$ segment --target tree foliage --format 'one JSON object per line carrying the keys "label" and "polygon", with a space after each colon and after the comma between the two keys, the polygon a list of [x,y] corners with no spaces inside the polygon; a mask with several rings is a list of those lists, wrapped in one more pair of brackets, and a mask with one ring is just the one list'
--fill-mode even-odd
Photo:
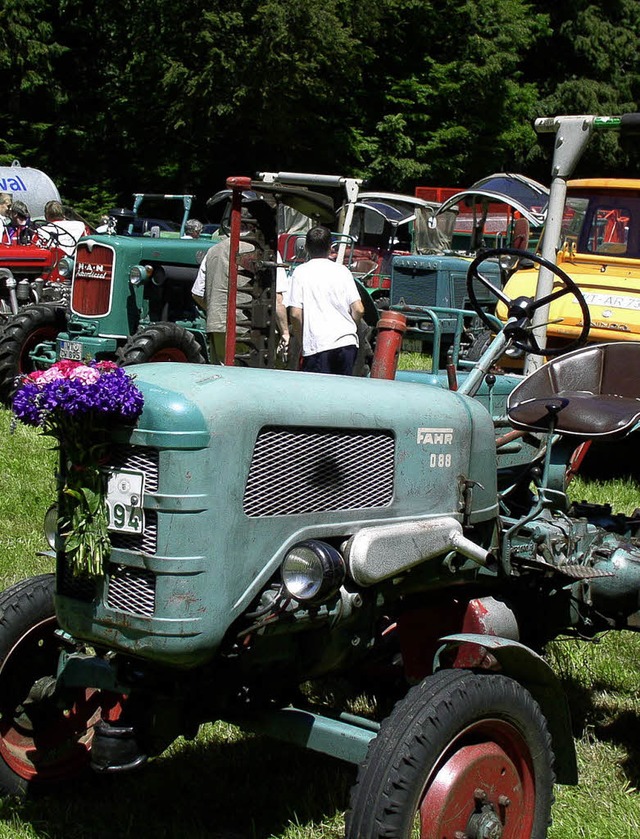
{"label": "tree foliage", "polygon": [[[0,0],[0,66],[5,82],[0,164],[14,160],[46,170],[68,201],[101,211],[114,201],[129,203],[131,191],[189,191],[204,199],[224,185],[225,176],[265,170],[299,170],[362,175],[376,188],[411,191],[418,182],[461,187],[495,170],[517,170],[548,181],[550,151],[533,132],[534,117],[564,113],[617,114],[635,110],[640,88],[640,70],[634,47],[640,35],[640,5],[634,0],[611,0],[605,5],[582,0],[456,0],[243,0],[180,5],[162,0],[91,0],[60,0],[57,4],[28,0],[16,5]],[[637,153],[609,134],[594,138],[582,163],[592,174],[622,174],[637,164]]]}

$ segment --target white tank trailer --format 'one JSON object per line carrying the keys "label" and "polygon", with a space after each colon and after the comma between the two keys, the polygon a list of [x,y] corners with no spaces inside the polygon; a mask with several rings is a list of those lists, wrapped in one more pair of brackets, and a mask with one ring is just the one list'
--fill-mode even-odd
{"label": "white tank trailer", "polygon": [[0,166],[0,192],[10,193],[14,199],[23,201],[27,205],[32,219],[44,219],[44,205],[51,200],[60,200],[60,196],[57,188],[47,174],[35,168],[21,166],[17,160],[10,166]]}

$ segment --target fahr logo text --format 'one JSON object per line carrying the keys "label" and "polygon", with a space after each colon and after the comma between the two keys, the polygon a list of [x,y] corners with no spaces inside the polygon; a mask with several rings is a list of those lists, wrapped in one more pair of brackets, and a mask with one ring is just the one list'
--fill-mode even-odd
{"label": "fahr logo text", "polygon": [[440,444],[451,445],[453,440],[453,428],[417,428],[417,444]]}

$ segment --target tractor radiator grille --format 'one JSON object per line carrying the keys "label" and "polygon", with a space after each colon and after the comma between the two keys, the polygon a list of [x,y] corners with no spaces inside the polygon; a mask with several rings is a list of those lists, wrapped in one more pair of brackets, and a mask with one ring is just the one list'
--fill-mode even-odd
{"label": "tractor radiator grille", "polygon": [[[147,447],[120,445],[113,445],[110,451],[109,469],[116,470],[126,470],[144,473],[144,492],[155,492],[158,488],[158,450]],[[113,531],[110,535],[112,547],[127,550],[141,552],[148,554],[155,554],[157,549],[157,513],[153,510],[145,510],[145,523],[144,532],[139,534]]]}
{"label": "tractor radiator grille", "polygon": [[338,510],[386,507],[392,501],[393,489],[395,441],[392,432],[336,430],[321,431],[291,428],[272,427],[261,430],[256,442],[244,496],[244,512],[251,517],[291,515]]}
{"label": "tractor radiator grille", "polygon": [[115,252],[114,247],[98,244],[90,247],[88,243],[83,242],[78,244],[76,251],[74,265],[74,276],[72,288],[72,309],[75,313],[86,316],[103,316],[109,312],[111,304],[111,292],[114,272]]}
{"label": "tractor radiator grille", "polygon": [[128,470],[142,472],[145,477],[145,492],[155,492],[158,488],[158,450],[149,447],[122,445],[113,445],[110,450],[109,463],[109,468],[115,470]]}
{"label": "tractor radiator grille", "polygon": [[391,304],[396,304],[430,307],[444,304],[438,301],[438,276],[436,270],[423,270],[401,269],[394,266],[391,299]]}
{"label": "tractor radiator grille", "polygon": [[153,616],[155,609],[155,575],[148,570],[119,565],[113,565],[108,576],[108,590],[107,605],[116,610],[142,616]]}

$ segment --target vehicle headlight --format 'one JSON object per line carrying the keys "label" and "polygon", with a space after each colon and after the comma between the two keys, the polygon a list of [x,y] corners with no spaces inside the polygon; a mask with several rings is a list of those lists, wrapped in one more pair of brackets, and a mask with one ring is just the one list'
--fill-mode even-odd
{"label": "vehicle headlight", "polygon": [[151,266],[137,265],[130,268],[129,279],[130,283],[135,286],[140,285],[151,277],[153,270]]}
{"label": "vehicle headlight", "polygon": [[59,531],[59,513],[57,504],[52,504],[45,513],[44,522],[44,531],[47,542],[53,551],[61,550],[64,546],[64,540]]}
{"label": "vehicle headlight", "polygon": [[298,601],[317,603],[325,601],[339,589],[345,577],[345,563],[340,553],[329,544],[316,540],[307,540],[296,545],[289,550],[282,563],[281,574],[284,587],[289,596]]}
{"label": "vehicle headlight", "polygon": [[74,260],[69,257],[63,257],[59,262],[57,267],[59,276],[64,279],[71,278],[73,272]]}

